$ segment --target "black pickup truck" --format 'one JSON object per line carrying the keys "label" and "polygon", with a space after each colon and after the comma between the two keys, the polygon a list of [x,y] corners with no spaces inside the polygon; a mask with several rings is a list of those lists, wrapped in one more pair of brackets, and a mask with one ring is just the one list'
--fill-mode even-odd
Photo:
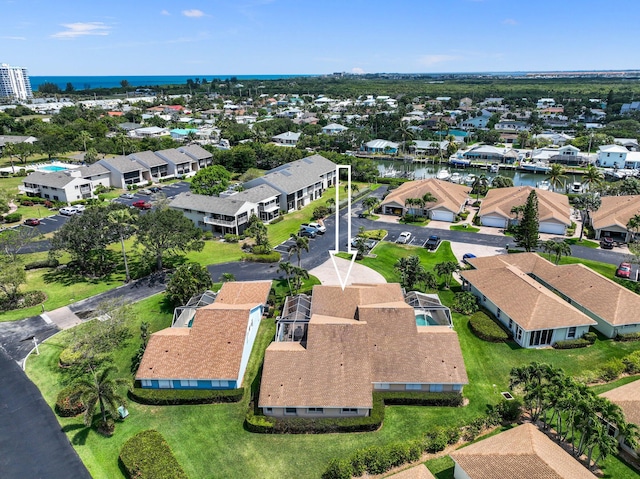
{"label": "black pickup truck", "polygon": [[433,235],[429,237],[425,243],[424,247],[428,249],[429,250],[436,250],[441,240],[438,235]]}

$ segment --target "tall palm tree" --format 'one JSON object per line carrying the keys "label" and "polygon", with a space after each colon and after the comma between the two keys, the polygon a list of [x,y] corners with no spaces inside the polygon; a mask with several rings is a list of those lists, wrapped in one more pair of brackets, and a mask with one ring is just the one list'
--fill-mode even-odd
{"label": "tall palm tree", "polygon": [[123,378],[110,378],[111,374],[117,371],[115,367],[108,367],[98,372],[91,370],[91,375],[89,379],[81,379],[76,383],[78,396],[86,406],[84,414],[84,424],[89,427],[93,421],[96,406],[99,406],[103,426],[107,421],[107,414],[115,418],[118,405],[124,405],[126,401],[124,397],[118,393],[118,387],[129,382]]}
{"label": "tall palm tree", "polygon": [[303,250],[309,252],[309,241],[307,237],[300,236],[295,233],[291,233],[290,238],[295,242],[289,246],[288,250],[288,254],[289,258],[294,254],[296,254],[298,259],[298,268],[302,267],[301,266],[301,255]]}
{"label": "tall palm tree", "polygon": [[632,233],[632,238],[635,240],[637,236],[640,231],[640,214],[636,214],[632,217],[631,217],[626,225],[627,230],[631,231]]}
{"label": "tall palm tree", "polygon": [[585,184],[586,189],[590,189],[591,186],[599,186],[604,180],[604,174],[593,165],[589,165],[583,175],[582,182],[584,186]]}
{"label": "tall palm tree", "polygon": [[557,163],[553,163],[550,170],[548,179],[552,186],[554,190],[558,187],[564,185],[564,181],[567,177],[565,174],[565,170],[563,166]]}
{"label": "tall palm tree", "polygon": [[408,123],[402,122],[396,131],[402,138],[403,152],[404,155],[406,152],[405,146],[406,140],[407,139],[412,140],[413,138],[413,132],[409,127]]}
{"label": "tall palm tree", "polygon": [[291,295],[293,293],[290,280],[290,276],[292,275],[294,266],[288,261],[281,261],[278,266],[277,272],[278,272],[282,271],[285,275],[289,289]]}
{"label": "tall palm tree", "polygon": [[362,203],[364,208],[366,212],[367,210],[367,215],[371,214],[372,211],[375,210],[380,203],[379,199],[375,197],[371,196],[368,196],[368,197],[364,199]]}
{"label": "tall palm tree", "polygon": [[78,135],[78,139],[83,142],[83,149],[86,154],[87,150],[87,142],[91,140],[92,139],[90,135],[86,130],[81,130]]}
{"label": "tall palm tree", "polygon": [[13,159],[16,154],[16,144],[12,143],[6,143],[2,151],[2,156],[7,156],[10,160],[11,165],[12,169],[12,174],[15,174],[14,159]]}
{"label": "tall palm tree", "polygon": [[489,181],[485,174],[481,174],[475,178],[472,184],[472,189],[476,194],[476,200],[478,200],[481,192],[485,193],[489,185]]}
{"label": "tall palm tree", "polygon": [[601,197],[593,193],[587,193],[581,195],[577,197],[574,201],[575,206],[581,211],[582,223],[579,241],[581,241],[583,237],[585,223],[589,222],[590,212],[596,212],[600,208],[601,204]]}
{"label": "tall palm tree", "polygon": [[107,216],[108,222],[107,227],[117,233],[121,242],[121,246],[125,270],[125,282],[128,283],[131,279],[127,258],[125,246],[125,240],[132,236],[134,234],[136,227],[135,225],[136,219],[132,214],[130,208],[122,208],[111,211]]}
{"label": "tall palm tree", "polygon": [[459,270],[459,263],[456,261],[444,261],[446,262],[437,263],[434,268],[436,272],[439,276],[443,277],[445,282],[445,288],[449,289],[452,278],[453,273]]}
{"label": "tall palm tree", "polygon": [[294,281],[294,290],[297,294],[301,288],[303,283],[303,279],[309,279],[309,275],[308,271],[300,267],[293,266],[292,273]]}

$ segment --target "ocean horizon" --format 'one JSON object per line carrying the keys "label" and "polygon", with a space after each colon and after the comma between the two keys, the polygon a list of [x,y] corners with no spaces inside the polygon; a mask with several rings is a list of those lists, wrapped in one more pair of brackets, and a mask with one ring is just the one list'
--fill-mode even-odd
{"label": "ocean horizon", "polygon": [[164,85],[173,85],[186,84],[188,79],[205,79],[209,82],[214,81],[224,81],[231,78],[235,78],[239,81],[244,80],[275,80],[293,78],[321,76],[312,74],[291,74],[269,75],[254,75],[136,75],[130,76],[126,75],[98,76],[30,76],[31,87],[35,92],[41,84],[48,82],[53,83],[63,90],[67,87],[67,83],[71,83],[76,90],[80,90],[100,88],[114,88],[121,87],[121,80],[127,80],[132,87],[156,87]]}

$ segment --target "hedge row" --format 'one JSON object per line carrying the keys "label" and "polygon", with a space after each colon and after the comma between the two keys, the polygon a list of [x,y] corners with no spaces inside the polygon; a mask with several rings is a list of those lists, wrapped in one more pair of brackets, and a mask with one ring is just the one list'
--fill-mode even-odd
{"label": "hedge row", "polygon": [[44,268],[55,268],[59,266],[59,261],[53,257],[52,259],[48,259],[40,260],[28,263],[24,265],[25,270],[39,269]]}
{"label": "hedge row", "polygon": [[633,333],[620,333],[614,338],[618,341],[624,342],[631,341],[640,341],[640,332],[637,332]]}
{"label": "hedge row", "polygon": [[265,263],[275,263],[281,261],[281,255],[276,251],[272,251],[271,253],[263,254],[246,254],[242,255],[242,261],[254,262]]}
{"label": "hedge row", "polygon": [[572,349],[583,348],[591,345],[592,343],[586,339],[580,338],[575,339],[567,340],[561,340],[554,343],[553,346],[556,349]]}
{"label": "hedge row", "polygon": [[237,402],[242,399],[244,392],[243,388],[227,390],[180,389],[151,389],[135,387],[128,391],[128,397],[132,400],[138,403],[148,405],[188,405]]}
{"label": "hedge row", "polygon": [[147,430],[139,433],[127,440],[120,451],[119,459],[127,473],[128,477],[132,479],[188,479],[188,477],[174,456],[168,444],[161,434],[154,430]]}
{"label": "hedge row", "polygon": [[14,223],[19,221],[23,218],[21,214],[16,212],[17,213],[11,213],[4,216],[4,221],[7,223]]}
{"label": "hedge row", "polygon": [[274,418],[255,413],[254,408],[249,408],[245,421],[245,428],[253,433],[304,434],[344,433],[376,431],[384,422],[384,405],[410,405],[433,406],[448,406],[453,407],[462,406],[463,397],[457,393],[446,393],[412,392],[399,391],[397,392],[379,392],[373,393],[373,406],[370,416],[364,417],[332,418],[300,418],[296,417]]}
{"label": "hedge row", "polygon": [[58,415],[62,417],[73,417],[82,413],[86,410],[86,406],[79,397],[77,390],[74,386],[67,386],[61,390],[58,394],[55,406],[55,410]]}
{"label": "hedge row", "polygon": [[509,336],[505,330],[483,311],[479,311],[470,316],[470,326],[475,335],[484,340],[490,342],[503,342],[509,339]]}

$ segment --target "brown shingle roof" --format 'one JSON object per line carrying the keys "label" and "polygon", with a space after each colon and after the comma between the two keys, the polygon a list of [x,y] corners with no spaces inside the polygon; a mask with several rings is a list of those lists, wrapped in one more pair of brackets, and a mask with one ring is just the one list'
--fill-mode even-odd
{"label": "brown shingle roof", "polygon": [[595,229],[601,229],[613,226],[617,226],[625,229],[629,219],[635,215],[640,215],[640,195],[632,195],[628,196],[606,196],[601,198],[601,206],[597,211],[590,213],[592,224]]}
{"label": "brown shingle roof", "polygon": [[406,469],[402,471],[385,477],[392,479],[436,479],[433,475],[427,468],[424,464],[419,464],[419,465]]}
{"label": "brown shingle roof", "polygon": [[[257,305],[265,303],[270,287],[270,281],[258,282],[229,282],[224,284],[215,302],[196,310],[192,328],[167,328],[151,335],[136,376],[137,380],[148,379],[219,379],[234,380],[238,378],[250,311]],[[222,295],[223,301],[217,301]]]}
{"label": "brown shingle roof", "polygon": [[427,193],[433,194],[437,201],[426,205],[427,209],[442,208],[457,214],[467,199],[471,189],[466,186],[443,181],[432,178],[428,179],[406,182],[396,189],[392,190],[382,202],[383,206],[390,203],[395,203],[404,206],[406,198],[420,198]]}
{"label": "brown shingle roof", "polygon": [[[511,209],[516,206],[521,206],[525,204],[530,193],[534,188],[527,186],[521,186],[517,187],[499,188],[489,190],[486,196],[482,201],[478,216],[499,216],[506,219],[513,218],[515,214],[511,213]],[[567,225],[571,224],[570,216],[571,212],[567,196],[553,192],[544,190],[535,189],[538,199],[538,215],[539,221],[548,221],[553,220]]]}
{"label": "brown shingle roof", "polygon": [[503,268],[461,271],[460,275],[477,289],[523,329],[528,330],[550,329],[554,328],[597,324],[596,322],[563,300],[541,284],[516,267],[506,264]]}
{"label": "brown shingle roof", "polygon": [[529,422],[514,428],[455,451],[449,454],[471,479],[596,479],[594,475],[574,458]]}
{"label": "brown shingle roof", "polygon": [[635,381],[611,390],[600,395],[608,399],[615,404],[621,407],[625,416],[626,421],[640,426],[640,380]]}

